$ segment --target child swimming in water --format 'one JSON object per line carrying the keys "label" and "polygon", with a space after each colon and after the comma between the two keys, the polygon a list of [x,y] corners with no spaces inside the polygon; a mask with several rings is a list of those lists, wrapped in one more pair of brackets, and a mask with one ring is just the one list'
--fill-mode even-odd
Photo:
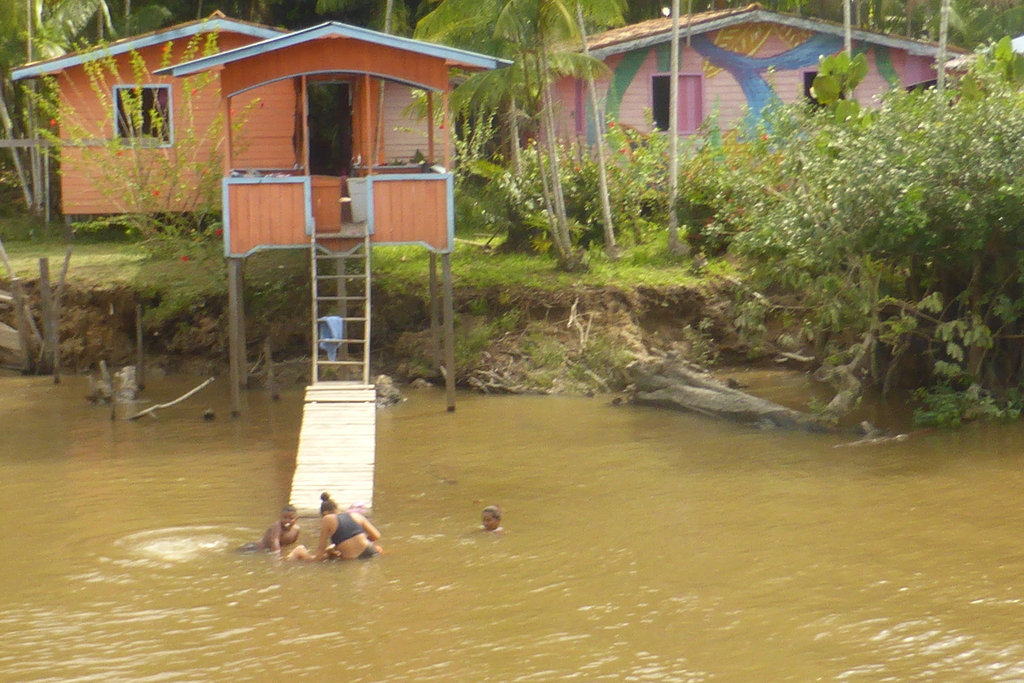
{"label": "child swimming in water", "polygon": [[297,542],[302,528],[297,522],[297,511],[294,506],[286,505],[282,509],[280,519],[269,527],[260,541],[243,545],[238,551],[251,552],[264,550],[280,554],[281,549]]}
{"label": "child swimming in water", "polygon": [[501,525],[502,512],[498,506],[488,506],[481,512],[482,531],[487,532],[495,532],[500,533],[504,531]]}

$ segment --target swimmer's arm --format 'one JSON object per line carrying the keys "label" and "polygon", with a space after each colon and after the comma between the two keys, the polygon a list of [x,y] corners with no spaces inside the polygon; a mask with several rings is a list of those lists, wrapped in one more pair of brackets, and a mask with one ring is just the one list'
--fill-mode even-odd
{"label": "swimmer's arm", "polygon": [[268,530],[266,544],[268,549],[273,552],[279,553],[281,549],[281,528],[279,523],[276,523]]}
{"label": "swimmer's arm", "polygon": [[349,513],[362,527],[368,538],[371,542],[377,542],[381,537],[381,535],[374,525],[362,515],[357,513]]}
{"label": "swimmer's arm", "polygon": [[324,560],[327,556],[327,550],[330,538],[337,529],[337,516],[330,515],[322,519],[320,537],[317,552],[313,559],[316,561]]}

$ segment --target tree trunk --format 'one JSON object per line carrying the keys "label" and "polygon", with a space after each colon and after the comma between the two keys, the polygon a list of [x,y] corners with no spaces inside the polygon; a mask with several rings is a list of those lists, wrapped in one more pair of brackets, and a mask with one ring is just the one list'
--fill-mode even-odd
{"label": "tree trunk", "polygon": [[672,359],[658,359],[646,361],[635,361],[626,368],[635,389],[631,402],[672,408],[753,426],[814,431],[832,431],[833,423],[814,415],[790,409],[732,388],[701,371],[689,367]]}
{"label": "tree trunk", "polygon": [[552,99],[550,87],[546,47],[542,47],[541,52],[539,85],[541,97],[541,114],[542,132],[548,151],[549,180],[554,211],[554,228],[553,241],[558,249],[562,267],[569,271],[576,270],[580,265],[572,252],[572,246],[560,174],[560,168]]}
{"label": "tree trunk", "polygon": [[678,236],[678,213],[677,209],[678,193],[678,142],[679,94],[678,90],[679,68],[679,22],[680,0],[673,0],[671,9],[672,17],[671,49],[670,56],[670,105],[668,133],[670,137],[669,182],[669,203],[668,248],[671,253],[680,253],[684,250]]}
{"label": "tree trunk", "polygon": [[520,177],[522,170],[522,165],[520,141],[519,112],[515,99],[513,98],[510,103],[509,120],[510,138],[510,154],[513,172],[516,177]]}
{"label": "tree trunk", "polygon": [[[593,74],[588,71],[586,80],[590,98],[595,130],[596,153],[599,170],[599,187],[605,236],[605,249],[609,259],[613,261],[617,260],[620,255],[615,236],[611,212],[608,184],[604,150],[605,142],[603,119],[602,112],[600,108]],[[577,0],[576,4],[577,18],[581,36],[582,50],[585,56],[590,56],[584,19],[581,3]]]}
{"label": "tree trunk", "polygon": [[947,44],[949,24],[950,8],[950,0],[943,0],[941,7],[940,24],[939,43],[938,52],[936,57],[937,79],[937,91],[942,92],[945,87],[945,65],[947,53]]}
{"label": "tree trunk", "polygon": [[[25,174],[21,159],[17,148],[11,147],[10,149],[26,206],[29,210],[33,204],[32,195],[32,189]],[[9,110],[4,94],[4,88],[2,83],[0,83],[0,121],[3,125],[7,138],[14,139],[15,133]]]}

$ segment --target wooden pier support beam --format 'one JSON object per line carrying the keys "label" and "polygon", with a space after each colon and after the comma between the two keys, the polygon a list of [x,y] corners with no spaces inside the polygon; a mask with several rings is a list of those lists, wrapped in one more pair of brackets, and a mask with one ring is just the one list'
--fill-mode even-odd
{"label": "wooden pier support beam", "polygon": [[432,250],[429,255],[429,291],[430,339],[430,356],[434,365],[434,369],[439,371],[442,365],[440,337],[440,300],[438,296],[437,261],[436,254]]}
{"label": "wooden pier support beam", "polygon": [[245,369],[244,310],[242,298],[243,294],[242,279],[242,259],[237,257],[228,257],[228,274],[229,370],[231,390],[231,417],[238,417],[241,413],[241,399],[240,392],[243,381],[243,373],[247,374]]}
{"label": "wooden pier support beam", "polygon": [[444,350],[447,412],[455,412],[455,381],[456,377],[454,351],[454,319],[453,286],[451,263],[451,252],[445,252],[441,254],[442,266],[443,290],[444,306]]}
{"label": "wooden pier support beam", "polygon": [[53,295],[51,286],[49,262],[48,257],[41,257],[39,261],[40,275],[39,286],[42,312],[43,340],[42,352],[39,358],[42,372],[56,373],[55,363],[56,357],[55,349],[57,344],[57,335]]}
{"label": "wooden pier support beam", "polygon": [[145,363],[144,344],[143,321],[143,309],[141,304],[136,304],[136,312],[135,329],[136,337],[136,380],[139,391],[145,390]]}

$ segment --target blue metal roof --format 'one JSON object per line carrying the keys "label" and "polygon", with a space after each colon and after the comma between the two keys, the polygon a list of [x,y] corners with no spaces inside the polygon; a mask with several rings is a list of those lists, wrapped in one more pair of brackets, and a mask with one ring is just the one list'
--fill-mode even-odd
{"label": "blue metal roof", "polygon": [[165,29],[120,40],[88,51],[72,53],[61,57],[29,64],[13,70],[11,76],[13,81],[40,76],[53,73],[94,60],[193,36],[197,34],[215,31],[235,33],[262,39],[272,38],[284,34],[283,30],[252,23],[235,20],[224,17],[213,16],[209,18],[170,27]]}
{"label": "blue metal roof", "polygon": [[332,21],[306,29],[270,38],[254,44],[157,70],[156,74],[170,74],[174,76],[185,76],[253,56],[270,52],[326,37],[337,37],[354,39],[446,60],[465,66],[490,70],[511,65],[510,61],[473,52],[380,32]]}

